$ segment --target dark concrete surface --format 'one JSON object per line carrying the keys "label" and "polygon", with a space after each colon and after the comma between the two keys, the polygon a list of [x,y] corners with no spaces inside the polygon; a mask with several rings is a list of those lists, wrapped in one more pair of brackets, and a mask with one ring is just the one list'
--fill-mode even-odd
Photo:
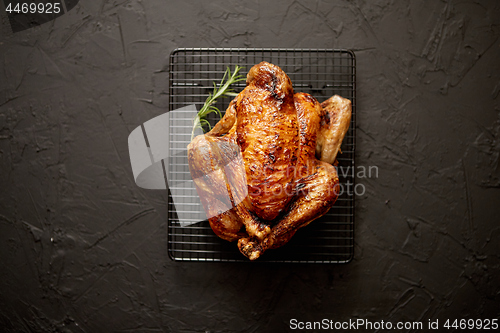
{"label": "dark concrete surface", "polygon": [[[0,65],[0,324],[4,332],[289,332],[291,319],[307,321],[363,319],[386,322],[439,320],[441,326],[446,319],[499,318],[500,306],[500,1],[361,1],[158,1],[82,0],[71,12],[49,23],[13,35],[1,13]],[[175,47],[274,47],[354,49],[357,59],[357,165],[378,166],[380,176],[356,180],[366,186],[366,194],[356,199],[355,260],[346,265],[172,263],[167,255],[165,193],[143,190],[134,185],[127,147],[127,135],[141,123],[168,110],[168,55]]]}

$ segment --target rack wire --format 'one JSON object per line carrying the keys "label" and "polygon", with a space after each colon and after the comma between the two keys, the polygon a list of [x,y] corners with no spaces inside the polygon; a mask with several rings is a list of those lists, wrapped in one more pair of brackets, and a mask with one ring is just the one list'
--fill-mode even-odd
{"label": "rack wire", "polygon": [[[335,94],[351,99],[353,113],[350,127],[341,147],[342,154],[338,156],[338,171],[342,191],[337,201],[327,214],[296,233],[289,243],[278,249],[267,251],[258,261],[305,263],[347,263],[352,259],[354,250],[355,161],[356,87],[356,66],[354,53],[349,50],[315,49],[268,49],[246,48],[184,48],[174,50],[170,56],[170,74],[169,78],[170,110],[174,110],[194,103],[199,109],[213,88],[213,82],[219,82],[228,66],[232,69],[237,65],[244,67],[242,74],[259,62],[266,61],[280,66],[291,79],[295,92],[305,92],[313,95],[320,103]],[[184,195],[188,209],[193,211],[192,224],[183,226],[179,221],[176,209],[169,190],[168,215],[168,252],[171,259],[182,261],[208,261],[225,262],[248,261],[238,250],[236,244],[222,240],[213,233],[207,220],[197,215],[196,211],[200,211],[200,203],[196,193],[189,191]],[[185,151],[190,138],[176,133],[172,128],[168,145],[174,158],[169,158],[168,179],[184,179],[190,173],[186,158],[179,158],[179,151]],[[215,105],[221,110],[225,110],[230,100],[221,100]],[[244,90],[245,82],[233,85],[237,92]],[[213,115],[208,119],[213,126],[218,119]]]}

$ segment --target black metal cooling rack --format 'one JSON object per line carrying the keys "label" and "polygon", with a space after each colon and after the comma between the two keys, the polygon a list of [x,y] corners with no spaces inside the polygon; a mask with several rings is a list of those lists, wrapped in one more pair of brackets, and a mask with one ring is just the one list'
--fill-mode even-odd
{"label": "black metal cooling rack", "polygon": [[[233,69],[235,65],[243,66],[242,74],[246,73],[254,64],[264,61],[280,66],[291,79],[295,92],[305,92],[313,95],[320,103],[335,94],[351,99],[353,113],[350,127],[341,147],[342,153],[338,157],[339,176],[343,191],[335,204],[326,215],[298,231],[288,244],[278,249],[267,251],[258,261],[306,263],[347,263],[352,259],[354,250],[354,196],[356,100],[355,59],[354,53],[349,50],[311,49],[204,48],[184,48],[174,50],[170,56],[170,75],[169,79],[170,111],[194,103],[200,108],[213,88],[213,82],[219,82],[228,66]],[[236,243],[230,243],[219,238],[212,231],[207,220],[199,221],[193,220],[191,225],[182,226],[178,219],[174,204],[169,193],[168,226],[168,252],[171,259],[182,261],[249,261],[238,251]],[[170,134],[169,148],[176,149],[187,146],[189,138]],[[189,173],[188,165],[176,164],[177,172]],[[225,110],[230,100],[220,100],[216,106],[221,110]],[[233,86],[238,93],[245,86],[244,82]],[[219,119],[209,118],[212,125]],[[192,205],[199,205],[194,197]],[[197,194],[189,193],[185,197],[195,196]]]}

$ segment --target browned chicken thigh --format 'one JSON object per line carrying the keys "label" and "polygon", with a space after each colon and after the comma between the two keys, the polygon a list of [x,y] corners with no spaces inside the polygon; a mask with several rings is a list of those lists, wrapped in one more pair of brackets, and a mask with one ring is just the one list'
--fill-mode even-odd
{"label": "browned chicken thigh", "polygon": [[338,195],[337,189],[339,180],[335,169],[332,165],[350,122],[351,112],[350,101],[338,96],[334,96],[320,105],[316,99],[306,93],[298,93],[294,95],[290,78],[277,66],[263,62],[252,67],[247,76],[247,86],[230,104],[224,116],[209,133],[197,137],[188,145],[188,155],[190,170],[211,226],[218,236],[229,241],[237,240],[240,251],[251,260],[258,259],[267,249],[281,247],[301,228],[326,213],[335,202]]}

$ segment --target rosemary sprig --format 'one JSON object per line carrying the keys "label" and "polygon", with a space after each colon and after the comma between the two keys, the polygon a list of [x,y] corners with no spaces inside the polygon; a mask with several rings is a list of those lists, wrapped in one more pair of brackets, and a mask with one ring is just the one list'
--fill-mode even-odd
{"label": "rosemary sprig", "polygon": [[203,131],[203,125],[207,125],[210,129],[210,125],[206,117],[209,113],[217,113],[221,118],[222,116],[221,111],[216,107],[212,104],[215,104],[218,98],[223,97],[233,97],[237,95],[234,91],[230,86],[231,84],[246,80],[245,76],[237,73],[244,67],[237,66],[236,64],[233,74],[228,66],[221,81],[218,86],[213,82],[214,87],[213,92],[209,94],[204,104],[193,121],[193,125],[191,139],[193,141],[195,129],[200,127]]}

